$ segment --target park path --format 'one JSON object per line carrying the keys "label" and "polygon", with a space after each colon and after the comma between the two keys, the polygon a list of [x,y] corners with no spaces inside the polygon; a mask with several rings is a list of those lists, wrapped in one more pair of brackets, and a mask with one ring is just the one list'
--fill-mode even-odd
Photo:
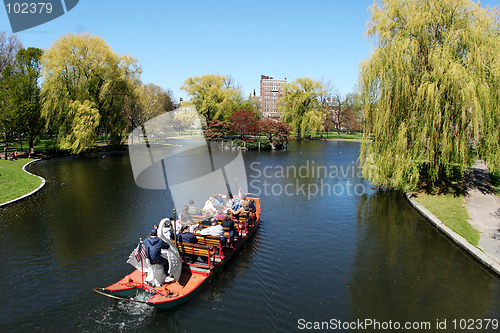
{"label": "park path", "polygon": [[489,182],[489,172],[486,164],[478,161],[473,167],[473,169],[467,173],[465,179],[467,194],[465,198],[465,205],[470,217],[469,223],[473,226],[480,232],[479,248],[500,263],[500,199],[491,186]]}

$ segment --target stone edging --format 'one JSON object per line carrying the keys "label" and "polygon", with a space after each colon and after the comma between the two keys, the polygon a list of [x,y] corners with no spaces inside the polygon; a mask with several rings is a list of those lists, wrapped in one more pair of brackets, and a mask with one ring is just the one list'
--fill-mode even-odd
{"label": "stone edging", "polygon": [[42,159],[38,159],[29,162],[25,164],[22,168],[23,171],[29,174],[37,177],[42,181],[40,185],[34,190],[29,193],[14,199],[7,202],[3,203],[0,204],[0,208],[2,208],[9,205],[26,198],[32,195],[42,189],[46,183],[46,180],[42,177],[29,172],[25,168],[32,163],[36,162],[41,160]]}
{"label": "stone edging", "polygon": [[405,196],[413,207],[433,224],[442,232],[470,255],[484,266],[490,270],[500,278],[500,264],[493,258],[486,253],[471,244],[461,236],[452,230],[441,221],[434,215],[423,206],[412,198],[411,194],[405,192]]}

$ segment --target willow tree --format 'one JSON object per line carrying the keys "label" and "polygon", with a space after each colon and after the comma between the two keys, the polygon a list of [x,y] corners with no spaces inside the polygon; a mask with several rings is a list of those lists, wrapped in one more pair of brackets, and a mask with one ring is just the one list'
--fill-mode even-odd
{"label": "willow tree", "polygon": [[282,120],[291,125],[292,130],[296,132],[298,137],[304,137],[308,131],[313,137],[319,129],[321,132],[323,129],[325,110],[321,103],[322,97],[326,94],[324,85],[317,81],[307,78],[300,78],[292,82],[285,84],[283,95],[278,101]]}
{"label": "willow tree", "polygon": [[204,116],[207,122],[211,120],[225,119],[241,99],[241,95],[240,91],[234,84],[232,78],[213,74],[210,74],[199,77],[191,77],[187,79],[181,87],[181,89],[186,91],[191,97],[190,101],[185,103],[188,105],[194,105],[200,115]]}
{"label": "willow tree", "polygon": [[147,84],[140,84],[133,88],[130,93],[124,98],[123,111],[128,120],[130,129],[132,130],[140,126],[143,126],[145,122],[163,113],[170,111],[174,109],[173,95],[170,90],[166,90],[154,84],[151,83]]}
{"label": "willow tree", "polygon": [[113,142],[120,142],[127,133],[127,120],[122,111],[125,97],[130,94],[132,87],[136,86],[140,72],[136,59],[114,53],[102,38],[85,34],[67,34],[55,42],[44,54],[42,58],[43,72],[43,80],[42,89],[43,103],[42,114],[47,120],[49,125],[58,135],[61,148],[69,150],[74,153],[78,153],[87,147],[92,146],[100,133],[110,134]]}
{"label": "willow tree", "polygon": [[500,160],[500,27],[495,17],[497,11],[484,9],[469,0],[383,0],[371,6],[371,20],[366,34],[375,40],[376,48],[370,58],[363,62],[360,69],[360,87],[364,98],[365,118],[364,138],[373,137],[372,143],[363,142],[360,157],[365,175],[375,183],[402,189],[412,189],[425,179],[429,185],[444,180],[457,168],[462,171],[472,164],[476,158],[485,160],[492,169],[498,169]]}

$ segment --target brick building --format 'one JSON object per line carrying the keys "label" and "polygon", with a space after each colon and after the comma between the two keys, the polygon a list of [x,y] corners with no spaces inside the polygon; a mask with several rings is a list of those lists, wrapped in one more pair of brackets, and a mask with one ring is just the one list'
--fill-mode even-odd
{"label": "brick building", "polygon": [[283,96],[284,89],[284,85],[286,82],[286,78],[282,80],[280,79],[274,79],[269,76],[261,75],[260,86],[260,94],[261,112],[263,117],[278,118],[281,116],[278,110],[278,99]]}

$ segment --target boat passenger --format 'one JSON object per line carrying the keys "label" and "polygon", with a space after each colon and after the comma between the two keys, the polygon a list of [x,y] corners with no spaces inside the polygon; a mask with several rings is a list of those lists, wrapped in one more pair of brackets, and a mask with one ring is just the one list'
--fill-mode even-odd
{"label": "boat passenger", "polygon": [[221,194],[215,194],[214,197],[213,205],[216,206],[224,206],[224,201]]}
{"label": "boat passenger", "polygon": [[232,242],[233,242],[234,236],[234,228],[235,230],[234,222],[230,213],[226,213],[224,218],[221,222],[221,226],[224,228],[228,228],[231,241]]}
{"label": "boat passenger", "polygon": [[181,228],[181,232],[177,237],[177,241],[179,242],[196,244],[199,243],[195,235],[190,232],[189,231],[189,226],[186,225]]}
{"label": "boat passenger", "polygon": [[221,208],[219,208],[216,215],[213,216],[218,220],[223,220],[225,218],[226,214],[225,214],[223,209]]}
{"label": "boat passenger", "polygon": [[250,210],[249,207],[249,202],[246,200],[242,200],[241,202],[241,206],[237,209],[235,210],[234,208],[230,209],[228,209],[228,213],[229,212],[236,216],[240,216],[241,215],[246,216]]}
{"label": "boat passenger", "polygon": [[219,237],[224,237],[224,230],[222,226],[218,224],[218,222],[214,217],[211,221],[211,226],[204,229],[200,231],[200,234],[203,235],[207,235]]}
{"label": "boat passenger", "polygon": [[184,207],[180,215],[180,222],[186,223],[190,223],[194,221],[192,221],[191,215],[189,212],[189,206],[184,206]]}
{"label": "boat passenger", "polygon": [[206,227],[210,227],[212,225],[213,221],[219,221],[214,217],[210,217],[212,218],[207,218],[202,220],[201,223],[202,226]]}
{"label": "boat passenger", "polygon": [[207,211],[206,213],[205,211],[204,217],[201,221],[201,225],[208,226],[212,225],[211,224],[211,219],[214,218],[213,213],[211,211]]}
{"label": "boat passenger", "polygon": [[163,265],[166,275],[168,275],[168,271],[169,265],[168,261],[165,257],[161,256],[161,249],[168,249],[169,245],[162,240],[157,237],[157,229],[153,229],[150,233],[150,237],[146,238],[143,242],[145,248],[146,256],[150,261],[151,264],[156,264]]}
{"label": "boat passenger", "polygon": [[225,196],[225,200],[224,205],[226,207],[232,207],[233,205],[233,197],[231,193],[230,192]]}
{"label": "boat passenger", "polygon": [[200,209],[194,204],[194,200],[191,199],[189,202],[188,209],[189,214],[194,215],[200,215],[201,213]]}
{"label": "boat passenger", "polygon": [[248,202],[248,209],[250,212],[254,212],[256,211],[256,207],[255,202],[253,199],[249,199]]}
{"label": "boat passenger", "polygon": [[203,208],[202,211],[212,211],[214,214],[217,210],[214,206],[214,197],[210,197],[205,203]]}
{"label": "boat passenger", "polygon": [[236,211],[237,210],[241,207],[241,201],[242,201],[238,196],[234,196],[233,199],[232,210]]}

